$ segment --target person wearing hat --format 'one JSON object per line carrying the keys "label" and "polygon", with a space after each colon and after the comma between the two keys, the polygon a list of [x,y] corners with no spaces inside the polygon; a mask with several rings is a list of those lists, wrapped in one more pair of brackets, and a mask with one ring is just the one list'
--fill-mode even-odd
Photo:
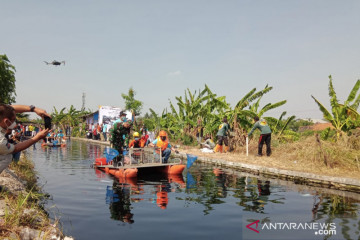
{"label": "person wearing hat", "polygon": [[138,132],[134,132],[133,137],[134,137],[134,141],[133,139],[129,144],[129,148],[141,148],[145,146],[141,146],[140,137],[140,136]]}
{"label": "person wearing hat", "polygon": [[271,154],[271,130],[265,119],[259,119],[258,115],[257,117],[256,115],[254,118],[255,123],[253,127],[249,133],[248,136],[249,138],[255,130],[258,129],[262,132],[261,133],[258,146],[258,155],[256,156],[262,156],[262,152],[263,144],[266,143],[266,152],[267,156],[270,156]]}
{"label": "person wearing hat", "polygon": [[162,129],[159,133],[159,134],[158,138],[149,144],[150,147],[156,147],[156,153],[159,154],[161,153],[162,157],[162,163],[168,163],[168,160],[171,154],[171,151],[173,151],[177,152],[171,145],[169,142],[167,133],[163,130]]}
{"label": "person wearing hat", "polygon": [[59,138],[63,138],[64,136],[62,129],[60,129],[56,137]]}
{"label": "person wearing hat", "polygon": [[115,122],[113,127],[110,131],[110,143],[112,144],[113,148],[117,150],[119,153],[119,155],[116,160],[117,162],[123,160],[123,157],[124,147],[128,146],[129,140],[128,140],[130,132],[132,126],[132,122],[130,121],[126,121],[128,122]]}
{"label": "person wearing hat", "polygon": [[[217,133],[217,144],[214,150],[215,152],[219,152],[221,153],[224,151],[225,152],[229,151],[227,134],[229,130],[229,123],[228,125],[227,117],[224,117],[222,122],[219,127],[219,129]],[[225,144],[225,148],[223,150],[223,144]]]}
{"label": "person wearing hat", "polygon": [[126,114],[127,115],[124,111],[121,111],[119,115],[121,117],[114,122],[115,123],[123,122],[121,123],[126,122],[127,122]]}
{"label": "person wearing hat", "polygon": [[[135,148],[137,149],[145,147],[141,145],[140,134],[138,132],[134,132],[133,135],[134,139],[129,143],[129,148]],[[131,155],[132,162],[134,163],[138,163],[140,159],[141,153],[142,153],[141,150],[134,150]]]}
{"label": "person wearing hat", "polygon": [[60,129],[57,135],[56,136],[56,137],[59,141],[60,143],[65,142],[65,137],[63,133],[62,129]]}

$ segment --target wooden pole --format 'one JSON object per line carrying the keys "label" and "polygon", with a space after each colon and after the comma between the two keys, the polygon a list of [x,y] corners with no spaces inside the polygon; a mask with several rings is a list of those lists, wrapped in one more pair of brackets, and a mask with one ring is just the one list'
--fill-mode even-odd
{"label": "wooden pole", "polygon": [[246,137],[246,156],[248,156],[248,137]]}

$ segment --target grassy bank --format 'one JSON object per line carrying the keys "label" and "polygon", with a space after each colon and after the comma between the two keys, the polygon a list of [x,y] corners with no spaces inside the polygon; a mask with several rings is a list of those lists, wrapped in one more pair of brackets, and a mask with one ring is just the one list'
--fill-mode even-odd
{"label": "grassy bank", "polygon": [[[9,176],[14,179],[2,187],[6,188],[1,191],[0,200],[2,203],[4,216],[1,217],[0,222],[0,239],[8,238],[9,239],[23,239],[23,236],[27,234],[37,237],[40,239],[54,239],[53,236],[62,238],[61,233],[55,228],[56,224],[52,224],[43,208],[41,207],[40,202],[44,197],[37,185],[37,179],[33,163],[25,157],[22,157],[18,164],[12,163],[10,167],[14,174],[10,174]],[[16,192],[11,190],[11,182],[15,182],[18,181],[19,184],[23,184],[24,188],[22,191]]]}
{"label": "grassy bank", "polygon": [[[326,176],[343,177],[360,179],[360,139],[356,137],[344,137],[338,141],[334,142],[330,141],[324,141],[315,136],[304,137],[298,141],[285,143],[281,142],[274,138],[272,142],[272,153],[271,157],[256,157],[257,151],[257,137],[250,141],[249,146],[249,157],[246,156],[246,147],[242,147],[235,152],[225,153],[216,153],[210,154],[201,152],[199,148],[186,146],[182,147],[184,152],[191,153],[195,155],[204,157],[244,163],[286,170],[298,171],[312,173]],[[264,145],[263,153],[267,147]]]}

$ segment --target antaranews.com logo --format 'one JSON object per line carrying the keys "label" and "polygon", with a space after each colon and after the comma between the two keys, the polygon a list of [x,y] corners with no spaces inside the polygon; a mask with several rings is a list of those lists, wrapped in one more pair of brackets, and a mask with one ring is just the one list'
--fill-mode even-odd
{"label": "antaranews.com logo", "polygon": [[271,231],[273,233],[277,231],[284,233],[284,231],[312,231],[314,235],[329,236],[336,235],[336,223],[320,223],[316,222],[308,223],[283,222],[269,222],[261,223],[260,220],[256,220],[251,223],[246,225],[246,229],[243,231],[251,231],[259,234]]}

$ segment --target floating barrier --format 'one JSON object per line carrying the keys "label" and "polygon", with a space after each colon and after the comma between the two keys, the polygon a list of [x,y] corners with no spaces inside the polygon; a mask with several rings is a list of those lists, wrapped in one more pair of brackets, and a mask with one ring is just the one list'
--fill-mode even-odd
{"label": "floating barrier", "polygon": [[104,157],[96,158],[94,163],[94,167],[112,175],[118,178],[136,178],[140,171],[142,174],[147,173],[152,173],[156,172],[168,174],[173,175],[181,175],[186,166],[182,164],[181,159],[171,159],[172,163],[163,163],[163,160],[161,154],[155,154],[154,148],[139,148],[135,149],[131,148],[128,152],[128,155],[122,157],[124,160],[114,165],[112,158],[109,158],[109,153],[113,149],[107,149],[104,153]]}
{"label": "floating barrier", "polygon": [[66,147],[66,144],[55,144],[57,145],[51,144],[43,143],[42,142],[41,147]]}
{"label": "floating barrier", "polygon": [[95,165],[107,165],[106,160],[108,159],[104,158],[97,158],[95,161]]}
{"label": "floating barrier", "polygon": [[182,174],[183,171],[185,167],[186,166],[182,164],[180,165],[175,165],[169,166],[168,173],[171,174],[175,175],[178,174]]}

